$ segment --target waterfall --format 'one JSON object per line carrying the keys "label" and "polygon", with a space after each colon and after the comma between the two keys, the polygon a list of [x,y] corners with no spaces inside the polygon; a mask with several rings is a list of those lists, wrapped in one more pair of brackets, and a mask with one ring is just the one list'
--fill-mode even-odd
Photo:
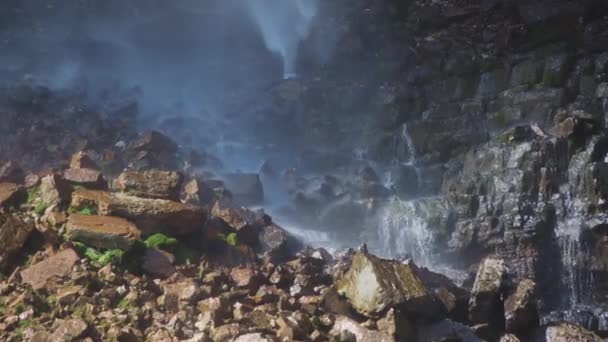
{"label": "waterfall", "polygon": [[425,220],[416,214],[416,208],[414,202],[410,201],[403,201],[397,198],[393,198],[387,205],[383,207],[378,216],[379,251],[387,256],[410,256],[419,264],[425,266],[431,266],[433,262],[433,254],[431,250],[433,241],[433,236],[427,228]]}
{"label": "waterfall", "polygon": [[561,285],[565,295],[562,299],[562,305],[569,308],[573,308],[582,305],[588,304],[591,299],[590,297],[593,287],[593,279],[592,274],[588,269],[582,256],[584,252],[584,247],[580,240],[581,221],[575,218],[563,221],[559,223],[556,232],[556,236],[560,254],[560,262],[562,270]]}
{"label": "waterfall", "polygon": [[296,63],[297,65],[297,56],[300,42],[308,36],[313,20],[317,13],[320,0],[268,0],[264,1],[250,0],[242,0],[247,11],[259,29],[267,48],[281,57],[283,64],[283,72],[285,80],[297,76]]}

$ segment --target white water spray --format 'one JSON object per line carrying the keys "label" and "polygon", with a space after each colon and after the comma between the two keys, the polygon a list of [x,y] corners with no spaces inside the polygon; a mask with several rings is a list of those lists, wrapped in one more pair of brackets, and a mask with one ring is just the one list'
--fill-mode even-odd
{"label": "white water spray", "polygon": [[259,28],[267,48],[281,57],[283,62],[283,74],[285,79],[292,78],[297,76],[296,64],[299,47],[300,42],[308,36],[312,22],[318,11],[320,0],[243,0],[248,12],[253,20]]}

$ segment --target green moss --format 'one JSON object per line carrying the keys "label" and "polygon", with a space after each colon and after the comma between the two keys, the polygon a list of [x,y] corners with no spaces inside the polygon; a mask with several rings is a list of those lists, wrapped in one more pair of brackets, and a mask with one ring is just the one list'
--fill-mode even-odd
{"label": "green moss", "polygon": [[74,317],[77,317],[83,319],[85,318],[86,311],[86,307],[83,305],[79,305],[81,306],[76,307],[72,313],[73,318]]}
{"label": "green moss", "polygon": [[127,298],[123,298],[117,305],[116,308],[121,309],[130,309],[134,307],[132,302],[131,300]]}
{"label": "green moss", "polygon": [[45,211],[46,211],[49,206],[48,204],[44,202],[41,202],[35,207],[34,212],[38,215],[43,215]]}
{"label": "green moss", "polygon": [[38,185],[35,186],[27,190],[27,204],[33,204],[33,203],[39,195],[40,193],[40,186]]}
{"label": "green moss", "polygon": [[178,243],[178,240],[159,233],[160,234],[155,234],[147,238],[144,242],[145,246],[148,248],[159,248],[172,246]]}
{"label": "green moss", "polygon": [[228,235],[221,233],[217,236],[229,245],[235,247],[238,243],[238,239],[237,234],[233,232],[233,233],[226,234]]}
{"label": "green moss", "polygon": [[85,257],[95,264],[102,267],[112,263],[116,265],[120,264],[125,253],[124,251],[117,249],[108,250],[101,252],[96,249],[79,242],[74,242],[74,245],[81,250]]}
{"label": "green moss", "polygon": [[80,208],[70,207],[68,209],[68,213],[73,214],[78,214],[91,216],[92,215],[96,215],[98,210],[94,207],[90,206],[85,206]]}

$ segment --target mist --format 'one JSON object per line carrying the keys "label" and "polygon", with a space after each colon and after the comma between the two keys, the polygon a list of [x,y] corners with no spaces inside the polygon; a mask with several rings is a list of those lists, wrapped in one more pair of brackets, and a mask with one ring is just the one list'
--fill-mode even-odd
{"label": "mist", "polygon": [[[0,53],[0,81],[8,83],[23,79],[54,89],[79,89],[93,107],[120,106],[129,101],[137,101],[141,129],[156,128],[170,131],[182,144],[203,146],[217,153],[227,153],[226,147],[244,146],[249,150],[231,159],[240,159],[233,166],[239,168],[253,168],[265,157],[255,155],[253,140],[264,137],[264,144],[275,143],[273,136],[282,129],[273,125],[252,128],[261,112],[284,111],[273,107],[265,92],[283,79],[299,74],[304,77],[323,63],[331,53],[334,37],[325,26],[325,35],[309,35],[313,22],[322,8],[318,0],[270,1],[225,0],[221,1],[200,1],[184,0],[169,2],[146,1],[110,2],[83,2],[77,5],[66,2],[46,2],[31,0],[18,4],[24,13],[7,14],[4,47]],[[306,66],[300,69],[298,56],[302,41],[307,39],[314,52],[308,52]]]}

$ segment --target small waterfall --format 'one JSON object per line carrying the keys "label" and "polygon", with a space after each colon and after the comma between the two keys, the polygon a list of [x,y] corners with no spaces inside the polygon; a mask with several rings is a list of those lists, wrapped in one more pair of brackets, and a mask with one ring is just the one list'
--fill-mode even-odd
{"label": "small waterfall", "polygon": [[584,251],[584,247],[580,240],[581,221],[577,219],[568,219],[559,224],[556,231],[556,236],[560,254],[560,261],[562,269],[562,276],[560,279],[565,295],[562,299],[562,306],[572,308],[590,303],[593,286],[593,279],[592,274],[588,269],[583,257]]}
{"label": "small waterfall", "polygon": [[432,251],[433,236],[427,228],[427,224],[421,217],[416,214],[416,208],[414,203],[410,201],[403,201],[397,198],[393,198],[379,213],[378,232],[380,245],[378,249],[387,256],[410,256],[419,264],[425,266],[431,266],[433,262],[433,255]]}

